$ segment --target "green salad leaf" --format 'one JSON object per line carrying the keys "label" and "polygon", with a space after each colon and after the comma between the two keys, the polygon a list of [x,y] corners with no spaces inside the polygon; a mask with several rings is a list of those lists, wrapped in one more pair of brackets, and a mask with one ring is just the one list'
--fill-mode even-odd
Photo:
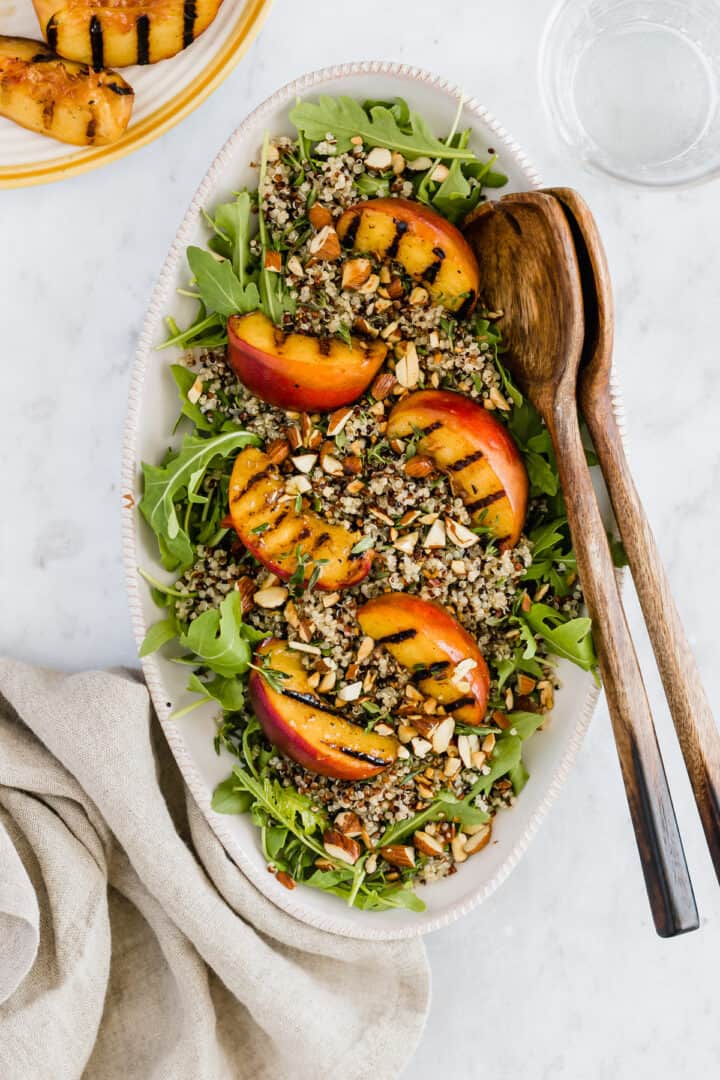
{"label": "green salad leaf", "polygon": [[200,295],[207,310],[226,317],[235,314],[242,314],[257,310],[260,304],[260,296],[256,285],[251,282],[243,286],[230,261],[198,247],[191,246],[187,250],[188,262],[195,278]]}
{"label": "green salad leaf", "polygon": [[533,603],[528,612],[523,612],[522,617],[534,634],[543,638],[555,655],[570,660],[585,670],[594,670],[597,662],[591,634],[592,625],[589,617],[580,617],[568,620],[554,608],[544,603]]}
{"label": "green salad leaf", "polygon": [[142,643],[138,652],[138,656],[142,658],[153,653],[175,637],[177,633],[177,626],[175,620],[167,617],[166,619],[159,621],[150,627]]}
{"label": "green salad leaf", "polygon": [[[218,607],[207,610],[190,622],[186,631],[180,635],[180,644],[197,656],[204,666],[227,680],[247,671],[251,660],[251,641],[257,638],[257,632],[243,625],[241,596],[236,590],[231,590]],[[218,687],[218,692],[226,696],[231,693],[225,682]],[[213,684],[207,684],[202,691],[211,695],[207,687]],[[234,701],[236,692],[232,692]]]}
{"label": "green salad leaf", "polygon": [[157,466],[143,463],[144,492],[139,509],[158,538],[164,564],[167,569],[186,568],[193,562],[193,545],[186,526],[187,512],[182,523],[176,505],[181,502],[194,503],[206,501],[198,492],[206,471],[212,463],[248,445],[258,445],[258,437],[243,431],[232,431],[209,438],[193,435],[186,436],[181,448],[165,465]]}
{"label": "green salad leaf", "polygon": [[211,803],[212,808],[216,813],[233,814],[244,813],[248,811],[252,804],[252,794],[237,787],[235,777],[231,776],[216,786],[212,796]]}
{"label": "green salad leaf", "polygon": [[401,125],[395,112],[385,105],[373,104],[367,112],[359,102],[347,96],[331,97],[322,94],[317,102],[299,101],[290,112],[290,120],[307,138],[316,143],[324,140],[329,132],[334,136],[338,153],[351,149],[351,137],[360,135],[368,147],[383,147],[400,152],[408,159],[425,156],[442,160],[473,160],[476,156],[469,150],[449,146],[434,136],[424,119],[413,110],[409,110],[405,123]]}

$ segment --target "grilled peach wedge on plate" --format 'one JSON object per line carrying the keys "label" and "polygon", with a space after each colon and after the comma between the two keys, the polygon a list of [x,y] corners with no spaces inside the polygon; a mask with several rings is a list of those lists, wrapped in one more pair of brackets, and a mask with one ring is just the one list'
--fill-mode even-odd
{"label": "grilled peach wedge on plate", "polygon": [[304,577],[307,582],[316,567],[319,571],[317,586],[320,590],[333,591],[359,583],[369,573],[373,554],[369,550],[355,556],[353,549],[361,537],[340,525],[327,523],[319,515],[308,509],[301,492],[288,492],[285,481],[268,455],[256,448],[247,448],[238,455],[234,465],[229,488],[230,515],[235,529],[246,548],[267,568],[286,581],[297,572],[301,559],[304,564]]}
{"label": "grilled peach wedge on plate", "polygon": [[297,333],[286,334],[259,311],[247,315],[231,317],[228,321],[228,361],[242,383],[253,393],[265,401],[283,408],[310,411],[329,411],[358,399],[371,383],[384,361],[387,351],[385,343],[379,340],[367,341],[354,335],[348,344],[337,338],[317,338]]}
{"label": "grilled peach wedge on plate", "polygon": [[513,439],[504,426],[484,408],[462,394],[444,390],[427,390],[408,395],[393,409],[388,422],[387,437],[391,439],[417,435],[417,454],[430,456],[437,467],[448,475],[453,488],[462,498],[474,524],[487,527],[501,547],[512,547],[517,541],[524,525],[528,498],[528,478],[523,462]]}
{"label": "grilled peach wedge on plate", "polygon": [[27,39],[0,36],[0,114],[27,129],[76,146],[104,145],[116,141],[124,132],[130,119],[134,100],[133,88],[115,71],[94,72],[84,64],[74,62],[52,53],[44,43]]}
{"label": "grilled peach wedge on plate", "polygon": [[255,713],[269,740],[289,757],[313,772],[344,780],[365,780],[388,768],[395,761],[399,744],[395,737],[374,733],[348,721],[339,710],[321,699],[308,683],[308,674],[303,666],[298,652],[291,649],[285,641],[270,639],[256,649],[255,660],[258,670],[264,665],[283,677],[277,690],[256,669],[251,674],[247,690]]}
{"label": "grilled peach wedge on plate", "polygon": [[369,601],[359,609],[357,617],[364,632],[391,652],[400,664],[413,672],[412,678],[424,695],[439,702],[447,714],[464,723],[476,726],[481,722],[486,712],[490,678],[486,662],[476,642],[450,613],[439,604],[407,593],[388,593]]}
{"label": "grilled peach wedge on plate", "polygon": [[99,68],[105,66],[120,67],[137,64],[150,64],[172,57],[190,45],[215,19],[223,0],[200,0],[190,3],[178,0],[66,0],[33,0],[33,5],[48,45],[67,58]]}

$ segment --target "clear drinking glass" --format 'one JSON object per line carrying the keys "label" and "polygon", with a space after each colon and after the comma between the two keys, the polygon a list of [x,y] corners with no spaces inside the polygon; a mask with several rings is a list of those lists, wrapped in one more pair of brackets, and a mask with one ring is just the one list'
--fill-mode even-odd
{"label": "clear drinking glass", "polygon": [[720,173],[720,0],[560,0],[547,23],[541,47],[539,73],[545,107],[560,136],[588,164],[621,179],[649,186],[688,185]]}

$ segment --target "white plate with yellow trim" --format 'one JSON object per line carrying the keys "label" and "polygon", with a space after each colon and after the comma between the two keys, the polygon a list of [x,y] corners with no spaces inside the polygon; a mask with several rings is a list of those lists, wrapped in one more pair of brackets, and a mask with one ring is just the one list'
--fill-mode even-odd
{"label": "white plate with yellow trim", "polygon": [[[562,685],[548,729],[528,743],[525,758],[531,777],[514,807],[496,815],[491,846],[462,866],[459,873],[419,889],[428,909],[422,913],[403,911],[369,912],[347,908],[339,898],[302,886],[288,892],[267,870],[249,815],[225,816],[214,813],[210,805],[213,788],[229,774],[234,759],[228,754],[217,756],[213,747],[215,709],[206,704],[174,722],[169,714],[189,701],[186,670],[158,653],[143,660],[146,679],[169,743],[192,794],[230,856],[261,891],[285,911],[314,926],[343,935],[376,940],[410,937],[442,927],[475,907],[499,887],[522,856],[573,763],[599,695],[592,677],[565,660],[557,666]],[[246,119],[225,144],[205,176],[178,231],[150,303],[132,376],[123,465],[123,543],[131,616],[138,645],[161,614],[138,572],[139,565],[161,580],[169,580],[158,560],[155,539],[138,514],[141,461],[156,462],[164,455],[178,411],[176,390],[168,368],[178,357],[154,349],[166,336],[164,317],[171,313],[182,326],[194,316],[194,303],[175,291],[187,281],[185,248],[206,241],[200,210],[222,201],[243,186],[257,186],[257,171],[251,169],[266,131],[293,134],[287,111],[297,98],[345,94],[361,99],[402,96],[439,131],[449,130],[458,106],[460,91],[434,75],[407,66],[367,62],[314,72],[279,90]],[[472,99],[464,101],[460,126],[472,128],[471,145],[480,153],[493,147],[510,182],[502,192],[540,187],[540,178],[519,147],[481,105]],[[599,490],[604,516],[610,521],[606,492]]]}
{"label": "white plate with yellow trim", "polygon": [[[214,21],[190,46],[172,58],[146,66],[132,66],[118,69],[135,91],[133,114],[126,132],[118,142],[106,146],[74,147],[25,129],[0,116],[0,187],[17,187],[54,181],[95,168],[123,157],[154,139],[181,120],[207,97],[230,72],[247,50],[270,7],[271,0],[224,0]],[[42,40],[42,34],[31,0],[16,0],[0,5],[0,34]]]}

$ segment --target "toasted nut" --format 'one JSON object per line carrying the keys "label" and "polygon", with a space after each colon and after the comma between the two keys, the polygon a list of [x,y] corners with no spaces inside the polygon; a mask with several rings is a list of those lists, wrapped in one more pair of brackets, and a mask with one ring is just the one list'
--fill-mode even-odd
{"label": "toasted nut", "polygon": [[490,399],[496,408],[502,411],[509,411],[511,407],[509,403],[496,387],[491,387],[489,393]]}
{"label": "toasted nut", "polygon": [[363,824],[358,815],[351,811],[343,811],[336,816],[334,822],[334,827],[340,830],[345,836],[356,837],[361,835],[363,830]]}
{"label": "toasted nut", "polygon": [[393,152],[391,158],[392,167],[393,171],[396,175],[400,175],[404,170],[406,165],[406,161],[403,155],[398,152]]}
{"label": "toasted nut", "polygon": [[363,467],[362,458],[356,455],[347,455],[342,461],[344,472],[349,475],[358,475],[362,473]]}
{"label": "toasted nut", "polygon": [[287,622],[294,629],[298,628],[300,621],[296,607],[293,601],[289,601],[286,605],[283,614]]}
{"label": "toasted nut", "polygon": [[439,718],[425,715],[419,713],[413,716],[412,723],[419,733],[425,739],[431,740],[440,722]]}
{"label": "toasted nut", "polygon": [[431,512],[420,516],[419,520],[421,524],[426,525],[431,525],[439,518],[439,514],[435,512]]}
{"label": "toasted nut", "polygon": [[412,171],[423,171],[429,169],[432,164],[432,160],[426,156],[420,156],[407,162],[407,168]]}
{"label": "toasted nut", "polygon": [[445,528],[443,523],[438,519],[432,524],[424,541],[424,547],[428,549],[445,547],[446,541]]}
{"label": "toasted nut", "polygon": [[392,727],[384,723],[379,723],[374,726],[373,731],[380,735],[385,736],[390,736],[394,734],[394,731]]}
{"label": "toasted nut", "polygon": [[243,615],[247,614],[253,608],[254,604],[255,584],[249,576],[245,575],[238,579],[235,583],[235,588],[240,595],[241,609]]}
{"label": "toasted nut", "polygon": [[368,510],[371,515],[390,527],[393,525],[393,519],[378,507],[374,506],[370,506]]}
{"label": "toasted nut", "polygon": [[308,210],[308,218],[313,228],[319,231],[328,226],[332,225],[333,219],[333,215],[329,209],[316,203]]}
{"label": "toasted nut", "polygon": [[456,686],[464,680],[467,675],[477,667],[477,661],[471,657],[467,657],[456,665],[449,680]]}
{"label": "toasted nut", "polygon": [[401,518],[398,523],[398,527],[403,528],[413,523],[419,516],[419,511],[407,511]]}
{"label": "toasted nut", "polygon": [[337,592],[332,592],[334,593],[325,594],[322,599],[323,605],[326,608],[332,607],[337,603],[340,598],[340,594]]}
{"label": "toasted nut", "polygon": [[461,523],[456,522],[451,519],[446,519],[445,523],[448,537],[450,542],[461,548],[468,548],[479,542],[479,536]]}
{"label": "toasted nut", "polygon": [[291,425],[286,431],[285,435],[290,449],[294,451],[302,447],[303,443],[302,433],[297,425]]}
{"label": "toasted nut", "polygon": [[373,638],[368,635],[365,635],[362,640],[357,652],[356,659],[358,663],[361,663],[371,655],[373,651],[375,643]]}
{"label": "toasted nut", "polygon": [[341,432],[353,413],[353,408],[349,406],[342,407],[331,413],[328,420],[327,435],[332,438]]}
{"label": "toasted nut", "polygon": [[462,760],[458,757],[453,757],[446,760],[443,771],[444,775],[449,778],[453,778],[462,767]]}
{"label": "toasted nut", "polygon": [[371,386],[370,391],[371,395],[379,402],[389,395],[396,382],[395,376],[390,372],[385,371],[379,374],[374,380]]}
{"label": "toasted nut", "polygon": [[315,671],[310,674],[307,679],[307,684],[313,689],[317,689],[320,683],[321,675],[320,671]]}
{"label": "toasted nut", "polygon": [[418,734],[417,730],[413,727],[408,725],[400,724],[397,729],[397,736],[401,743],[406,744],[411,742]]}
{"label": "toasted nut", "polygon": [[484,739],[481,745],[481,750],[487,754],[492,752],[495,746],[496,740],[494,733],[489,733]]}
{"label": "toasted nut", "polygon": [[464,845],[464,851],[469,856],[474,854],[483,849],[490,841],[492,831],[491,824],[489,823],[480,827],[480,829],[471,836],[466,839]]}
{"label": "toasted nut", "polygon": [[290,452],[290,447],[286,438],[279,437],[266,444],[265,451],[272,464],[278,465],[287,458]]}
{"label": "toasted nut", "polygon": [[514,695],[512,689],[508,688],[505,694],[505,706],[508,711],[512,711],[514,707]]}
{"label": "toasted nut", "polygon": [[196,404],[202,394],[203,388],[203,383],[198,375],[188,391],[187,395],[188,401],[192,404]]}
{"label": "toasted nut", "polygon": [[352,495],[357,494],[364,490],[366,484],[361,480],[357,479],[352,481],[347,485],[346,489],[346,493]]}
{"label": "toasted nut", "polygon": [[266,154],[266,160],[269,162],[274,162],[278,160],[280,155],[278,147],[273,143],[269,143],[267,147]]}
{"label": "toasted nut", "polygon": [[326,693],[334,689],[337,678],[336,671],[329,671],[323,677],[318,688],[319,692]]}
{"label": "toasted nut", "polygon": [[294,641],[288,641],[288,647],[293,650],[315,656],[321,656],[321,649],[317,646],[309,644],[305,642],[293,640]]}
{"label": "toasted nut", "polygon": [[472,767],[471,756],[471,746],[468,736],[464,735],[459,735],[457,743],[458,751],[463,764],[468,769]]}
{"label": "toasted nut", "polygon": [[407,555],[411,555],[412,554],[419,539],[419,532],[411,532],[404,535],[394,542],[393,547],[398,550]]}
{"label": "toasted nut", "polygon": [[471,753],[471,760],[472,768],[479,771],[485,764],[487,758],[487,754],[481,750],[476,750]]}
{"label": "toasted nut", "polygon": [[367,874],[372,874],[376,871],[377,867],[377,856],[374,852],[367,857],[365,864],[365,870]]}
{"label": "toasted nut", "polygon": [[265,252],[264,267],[267,270],[280,273],[282,270],[282,256],[280,252],[269,250]]}
{"label": "toasted nut", "polygon": [[358,681],[342,687],[337,696],[342,701],[348,702],[357,700],[359,698],[362,691],[362,683]]}
{"label": "toasted nut", "polygon": [[356,291],[357,291],[364,295],[372,295],[377,291],[379,284],[379,278],[377,274],[372,274],[360,285],[356,286]]}
{"label": "toasted nut", "polygon": [[353,328],[355,332],[367,337],[376,338],[380,332],[374,327],[362,316],[355,317],[353,324]]}
{"label": "toasted nut", "polygon": [[415,864],[415,856],[413,848],[407,845],[390,845],[379,849],[379,853],[387,863],[402,868],[412,868]]}
{"label": "toasted nut", "polygon": [[434,181],[442,183],[449,176],[449,168],[442,163],[438,163],[433,170],[430,178]]}
{"label": "toasted nut", "polygon": [[413,842],[416,849],[422,854],[430,856],[435,856],[442,855],[444,850],[444,846],[442,842],[435,837],[430,835],[427,831],[419,830],[413,834]]}
{"label": "toasted nut", "polygon": [[407,475],[414,478],[422,478],[430,475],[435,471],[435,467],[431,458],[426,455],[414,455],[405,462],[404,470]]}
{"label": "toasted nut", "polygon": [[502,730],[507,730],[512,726],[510,721],[504,713],[499,710],[495,710],[492,714],[492,721]]}
{"label": "toasted nut", "polygon": [[392,154],[389,149],[381,147],[374,147],[368,154],[366,158],[366,166],[373,169],[382,170],[389,168],[392,164]]}
{"label": "toasted nut", "polygon": [[323,836],[323,847],[331,857],[350,865],[355,865],[361,854],[361,849],[357,841],[346,835],[338,829],[326,830]]}
{"label": "toasted nut", "polygon": [[285,483],[285,489],[288,494],[292,495],[305,494],[312,490],[312,485],[306,475],[299,474],[288,477]]}
{"label": "toasted nut", "polygon": [[408,683],[405,688],[405,695],[408,699],[419,702],[423,700],[423,694],[413,686],[412,683]]}
{"label": "toasted nut", "polygon": [[453,857],[456,863],[461,863],[467,860],[468,854],[465,848],[466,836],[459,832],[451,841],[451,849]]}
{"label": "toasted nut", "polygon": [[372,264],[370,260],[363,257],[350,259],[344,263],[342,273],[342,289],[356,289],[367,281],[372,270]]}
{"label": "toasted nut", "polygon": [[391,281],[387,287],[387,293],[390,298],[394,300],[398,299],[403,296],[404,292],[403,284],[401,278],[396,276]]}
{"label": "toasted nut", "polygon": [[455,721],[450,717],[446,717],[438,726],[434,732],[432,738],[432,745],[433,751],[437,754],[444,754],[447,750],[455,730]]}
{"label": "toasted nut", "polygon": [[393,333],[394,335],[398,329],[399,325],[398,321],[391,321],[381,332],[381,337],[386,340],[392,337]]}
{"label": "toasted nut", "polygon": [[409,302],[411,306],[422,306],[427,303],[429,296],[428,290],[421,286],[415,286],[412,290],[409,297]]}
{"label": "toasted nut", "polygon": [[320,462],[322,470],[329,475],[337,476],[342,475],[344,471],[342,462],[335,456],[328,453],[321,454]]}
{"label": "toasted nut", "polygon": [[287,265],[287,269],[290,274],[299,277],[304,277],[304,268],[299,258],[295,254],[288,259]]}
{"label": "toasted nut", "polygon": [[433,789],[418,778],[415,782],[418,795],[423,799],[431,802],[435,793]]}
{"label": "toasted nut", "polygon": [[341,254],[341,247],[339,238],[335,229],[331,226],[327,225],[318,232],[311,240],[308,247],[309,252],[318,259],[329,261],[337,260]]}
{"label": "toasted nut", "polygon": [[425,757],[432,748],[432,744],[428,741],[418,736],[412,739],[411,744],[414,752],[417,757],[421,758]]}
{"label": "toasted nut", "polygon": [[395,369],[395,374],[400,385],[406,388],[411,388],[418,384],[420,376],[419,360],[416,348],[414,342],[408,342],[405,348],[404,355],[397,363]]}
{"label": "toasted nut", "polygon": [[288,590],[281,586],[270,586],[272,587],[262,589],[254,593],[253,599],[256,605],[262,608],[268,609],[272,609],[280,607],[284,604],[288,596]]}
{"label": "toasted nut", "polygon": [[551,684],[540,688],[540,703],[542,708],[548,711],[553,708],[554,700],[554,693]]}
{"label": "toasted nut", "polygon": [[299,472],[307,474],[311,472],[317,460],[317,454],[303,454],[305,455],[293,456],[292,461]]}
{"label": "toasted nut", "polygon": [[279,883],[289,890],[293,890],[296,886],[295,880],[285,871],[277,871],[276,878]]}
{"label": "toasted nut", "polygon": [[450,564],[450,569],[456,576],[461,577],[466,575],[467,571],[467,564],[462,560],[452,560]]}
{"label": "toasted nut", "polygon": [[410,757],[410,753],[406,745],[400,745],[397,749],[397,757],[400,759],[407,759]]}

